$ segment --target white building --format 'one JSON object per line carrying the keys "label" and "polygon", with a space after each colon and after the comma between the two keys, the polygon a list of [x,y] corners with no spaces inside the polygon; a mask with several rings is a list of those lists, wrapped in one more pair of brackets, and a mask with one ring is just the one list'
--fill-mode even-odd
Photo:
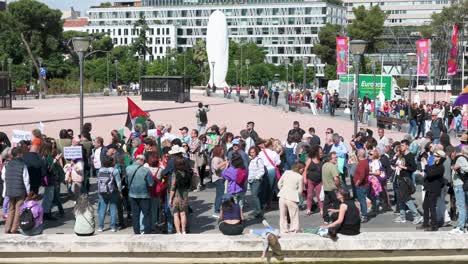
{"label": "white building", "polygon": [[220,10],[227,16],[228,34],[230,38],[237,42],[253,42],[264,48],[267,52],[266,59],[268,63],[280,64],[285,62],[288,58],[290,62],[300,60],[305,56],[311,58],[308,66],[317,65],[318,76],[323,76],[323,66],[312,52],[312,48],[318,41],[318,32],[326,23],[339,24],[346,24],[346,8],[322,2],[301,0],[144,0],[141,7],[136,6],[130,7],[113,6],[109,8],[93,7],[88,11],[89,23],[86,29],[89,33],[100,32],[108,32],[116,45],[122,45],[131,44],[136,35],[133,31],[133,25],[139,18],[144,16],[151,29],[149,35],[149,45],[154,52],[145,59],[152,60],[164,56],[167,48],[176,48],[180,50],[191,47],[199,40],[205,40],[208,18],[213,11]]}
{"label": "white building", "polygon": [[434,13],[440,13],[444,7],[450,6],[451,0],[378,0],[343,0],[345,8],[347,6],[347,19],[350,20],[355,19],[352,11],[353,7],[364,6],[367,8],[377,5],[385,12],[388,14],[385,24],[387,26],[417,26],[426,25],[431,22],[431,15]]}

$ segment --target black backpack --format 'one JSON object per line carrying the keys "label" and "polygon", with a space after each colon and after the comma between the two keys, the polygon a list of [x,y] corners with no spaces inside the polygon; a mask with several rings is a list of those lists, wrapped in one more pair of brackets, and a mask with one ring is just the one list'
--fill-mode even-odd
{"label": "black backpack", "polygon": [[31,208],[25,208],[21,214],[20,217],[20,227],[23,231],[27,231],[33,229],[35,225],[35,221]]}
{"label": "black backpack", "polygon": [[199,112],[199,118],[201,123],[207,123],[208,121],[206,110],[200,109]]}

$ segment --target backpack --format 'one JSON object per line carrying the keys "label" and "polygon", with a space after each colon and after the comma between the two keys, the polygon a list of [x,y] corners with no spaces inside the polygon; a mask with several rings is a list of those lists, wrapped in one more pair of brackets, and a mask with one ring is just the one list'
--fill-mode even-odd
{"label": "backpack", "polygon": [[[461,170],[457,172],[460,178],[463,182],[463,189],[464,191],[468,191],[468,173],[464,172],[462,174]],[[461,155],[462,156],[458,156],[453,160],[453,164],[455,164],[458,159],[458,158],[462,158],[467,159],[465,156]]]}
{"label": "backpack", "polygon": [[237,185],[241,186],[241,187],[245,185],[245,183],[247,180],[248,179],[246,170],[244,169],[238,169],[238,170],[235,182],[236,182]]}
{"label": "backpack", "polygon": [[208,121],[207,114],[205,110],[200,109],[199,112],[199,119],[201,123],[207,123]]}
{"label": "backpack", "polygon": [[114,178],[112,174],[113,170],[111,171],[99,172],[97,177],[97,181],[98,193],[101,194],[110,194],[115,190],[114,185]]}
{"label": "backpack", "polygon": [[33,229],[35,225],[35,221],[34,216],[30,207],[29,209],[28,207],[24,209],[20,216],[20,227],[23,231],[27,231]]}

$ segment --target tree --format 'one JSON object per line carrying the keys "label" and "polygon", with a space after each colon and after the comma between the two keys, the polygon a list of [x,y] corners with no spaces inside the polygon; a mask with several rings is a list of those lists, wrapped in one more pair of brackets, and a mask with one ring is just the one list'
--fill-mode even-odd
{"label": "tree", "polygon": [[386,18],[386,14],[381,10],[379,6],[374,6],[368,10],[363,6],[353,7],[353,13],[355,18],[353,19],[351,24],[348,27],[348,32],[351,39],[359,39],[363,40],[368,41],[367,50],[368,53],[372,53],[376,52],[378,48],[382,47],[383,43],[376,39],[384,32],[384,23]]}
{"label": "tree", "polygon": [[[61,19],[61,11],[51,9],[46,5],[34,0],[20,0],[15,2],[9,3],[9,12],[3,12],[0,18],[0,24],[4,23],[13,26],[7,30],[18,32],[11,35],[19,38],[36,70],[37,76],[40,76],[40,69],[37,60],[39,56],[43,58],[48,58],[60,48],[61,44],[63,28],[63,23]],[[47,93],[47,82],[41,81],[44,92]]]}
{"label": "tree", "polygon": [[149,27],[144,16],[143,16],[134,24],[134,28],[133,29],[139,33],[132,46],[133,51],[139,55],[146,57],[146,54],[152,54],[151,50],[147,45],[147,36],[146,34],[149,29]]}
{"label": "tree", "polygon": [[336,64],[336,37],[339,36],[343,28],[339,25],[331,24],[327,23],[319,32],[318,37],[319,35],[319,44],[314,46],[314,53],[319,56],[323,63],[332,64]]}

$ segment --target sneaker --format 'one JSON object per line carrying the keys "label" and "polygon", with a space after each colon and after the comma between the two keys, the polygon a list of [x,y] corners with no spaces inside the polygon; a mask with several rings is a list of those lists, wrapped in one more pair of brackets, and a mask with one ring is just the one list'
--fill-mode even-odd
{"label": "sneaker", "polygon": [[413,220],[412,224],[413,223],[415,225],[419,224],[423,222],[423,217],[421,216],[417,217]]}
{"label": "sneaker", "polygon": [[216,214],[216,213],[212,215],[212,217],[218,219],[219,218],[219,214]]}
{"label": "sneaker", "polygon": [[112,233],[113,232],[117,232],[117,229],[115,228],[111,228]]}
{"label": "sneaker", "polygon": [[461,229],[457,227],[456,227],[450,231],[449,234],[464,234],[464,230]]}
{"label": "sneaker", "polygon": [[263,225],[268,228],[271,227],[269,223],[268,223],[266,219],[265,218],[262,222]]}
{"label": "sneaker", "polygon": [[393,222],[396,223],[406,223],[406,219],[402,219],[401,217],[398,217],[394,219]]}
{"label": "sneaker", "polygon": [[369,221],[368,217],[364,216],[362,217],[361,218],[361,223],[367,223]]}
{"label": "sneaker", "polygon": [[103,228],[98,228],[98,232],[103,232]]}

